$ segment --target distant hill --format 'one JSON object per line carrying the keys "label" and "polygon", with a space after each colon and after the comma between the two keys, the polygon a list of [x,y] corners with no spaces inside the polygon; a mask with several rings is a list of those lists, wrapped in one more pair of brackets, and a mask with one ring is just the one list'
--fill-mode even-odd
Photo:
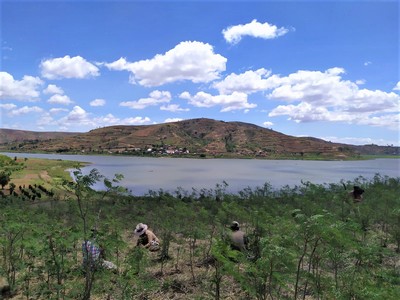
{"label": "distant hill", "polygon": [[6,129],[0,129],[0,144],[4,144],[8,143],[28,141],[33,141],[37,140],[39,141],[53,139],[62,138],[68,136],[73,136],[79,133],[65,132],[39,132],[22,130]]}
{"label": "distant hill", "polygon": [[252,124],[240,122],[225,122],[202,118],[162,124],[133,126],[111,126],[97,129],[84,133],[45,133],[0,129],[0,151],[10,150],[24,152],[31,152],[35,151],[57,153],[114,153],[132,155],[198,155],[210,157],[253,157],[276,158],[311,158],[344,159],[354,157],[360,153],[365,154],[400,154],[399,147],[361,146],[333,143],[311,137],[295,137],[284,134]]}

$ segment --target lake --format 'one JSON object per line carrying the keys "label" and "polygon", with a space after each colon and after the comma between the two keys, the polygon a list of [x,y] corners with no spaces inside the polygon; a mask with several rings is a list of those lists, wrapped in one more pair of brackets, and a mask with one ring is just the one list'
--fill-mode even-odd
{"label": "lake", "polygon": [[[380,159],[356,161],[318,161],[284,160],[236,159],[198,159],[176,158],[159,158],[115,156],[75,155],[12,153],[1,153],[13,157],[57,159],[87,162],[92,164],[82,169],[83,173],[86,174],[95,167],[103,175],[112,180],[114,174],[124,174],[124,178],[119,184],[129,189],[135,195],[144,195],[150,190],[156,191],[161,190],[173,192],[179,187],[191,193],[193,187],[198,190],[203,189],[214,189],[217,184],[221,184],[225,181],[228,185],[226,191],[235,193],[247,187],[256,188],[268,183],[277,189],[285,185],[294,186],[300,184],[302,180],[318,184],[331,183],[338,183],[342,180],[351,181],[360,176],[370,179],[377,173],[383,176],[400,177],[400,159]],[[101,189],[100,185],[94,188]]]}

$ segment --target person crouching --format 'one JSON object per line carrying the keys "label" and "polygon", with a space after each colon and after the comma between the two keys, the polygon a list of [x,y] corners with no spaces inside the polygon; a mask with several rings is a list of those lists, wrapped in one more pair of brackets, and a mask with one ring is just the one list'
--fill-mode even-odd
{"label": "person crouching", "polygon": [[234,250],[240,251],[244,253],[248,252],[248,239],[243,231],[240,230],[239,224],[237,221],[233,221],[231,225],[230,224],[231,234],[231,249]]}
{"label": "person crouching", "polygon": [[138,223],[134,231],[135,236],[139,237],[138,238],[136,246],[141,246],[148,249],[150,251],[158,251],[160,248],[160,242],[156,235],[150,230],[149,230],[147,225],[142,223]]}

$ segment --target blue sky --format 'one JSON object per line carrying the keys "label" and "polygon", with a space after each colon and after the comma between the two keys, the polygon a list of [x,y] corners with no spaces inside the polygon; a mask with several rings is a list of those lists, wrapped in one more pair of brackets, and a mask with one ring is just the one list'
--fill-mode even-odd
{"label": "blue sky", "polygon": [[400,108],[399,57],[399,1],[41,1],[1,0],[0,127],[38,131],[63,131],[86,132],[92,129],[114,125],[144,125],[204,117],[218,120],[248,122],[294,136],[312,136],[334,142],[357,144],[399,145]]}

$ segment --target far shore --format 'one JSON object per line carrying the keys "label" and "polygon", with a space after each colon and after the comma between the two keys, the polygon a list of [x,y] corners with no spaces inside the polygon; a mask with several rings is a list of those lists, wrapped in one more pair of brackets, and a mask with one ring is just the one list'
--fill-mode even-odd
{"label": "far shore", "polygon": [[1,151],[0,153],[31,154],[65,155],[102,156],[130,157],[140,157],[163,158],[180,158],[203,159],[249,159],[272,160],[299,160],[322,161],[348,161],[369,160],[381,158],[396,159],[400,159],[400,155],[363,155],[347,157],[334,157],[319,155],[306,155],[302,157],[298,156],[278,155],[268,157],[260,156],[235,156],[234,154],[230,155],[218,155],[196,154],[165,155],[164,154],[142,155],[138,155],[115,153],[99,153],[77,152],[61,152],[63,153],[51,152],[38,151],[32,152],[20,152],[8,150],[6,151]]}

